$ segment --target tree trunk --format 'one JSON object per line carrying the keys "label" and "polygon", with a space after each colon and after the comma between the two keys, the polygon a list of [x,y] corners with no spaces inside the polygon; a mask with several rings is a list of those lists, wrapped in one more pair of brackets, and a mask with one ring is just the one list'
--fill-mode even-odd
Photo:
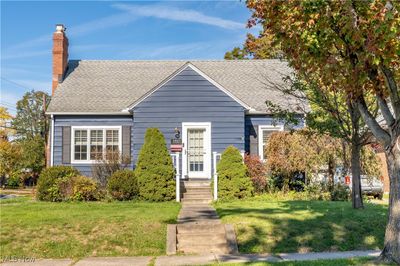
{"label": "tree trunk", "polygon": [[361,145],[353,142],[351,146],[351,162],[352,184],[352,204],[353,208],[357,209],[365,207],[363,205],[361,186],[361,162],[360,164]]}
{"label": "tree trunk", "polygon": [[344,140],[342,139],[341,143],[342,145],[342,157],[343,163],[342,176],[348,175],[349,173],[350,165],[348,156],[347,151],[347,147],[348,143]]}
{"label": "tree trunk", "polygon": [[334,183],[335,167],[335,163],[333,158],[331,157],[333,156],[329,156],[328,161],[328,177],[329,187],[329,191],[332,191],[334,187]]}
{"label": "tree trunk", "polygon": [[390,151],[385,151],[386,158],[390,179],[389,209],[389,213],[388,222],[386,227],[385,236],[384,247],[381,254],[379,259],[385,262],[394,262],[400,265],[400,150],[394,145]]}

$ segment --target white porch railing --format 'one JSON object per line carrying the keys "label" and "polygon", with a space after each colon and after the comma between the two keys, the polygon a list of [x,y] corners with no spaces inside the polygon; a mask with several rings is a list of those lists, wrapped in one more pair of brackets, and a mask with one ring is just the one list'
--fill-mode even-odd
{"label": "white porch railing", "polygon": [[179,202],[180,202],[180,180],[181,182],[180,173],[180,154],[179,152],[175,152],[177,153],[170,154],[172,159],[176,174],[175,179],[176,177],[176,201]]}
{"label": "white porch railing", "polygon": [[213,195],[214,200],[217,200],[218,198],[218,180],[217,165],[221,157],[221,154],[216,152],[213,152]]}
{"label": "white porch railing", "polygon": [[[170,155],[172,159],[176,174],[175,179],[176,177],[176,201],[180,203],[180,184],[181,180],[180,165],[180,153],[178,152],[174,153],[170,154]],[[221,153],[215,152],[213,152],[213,184],[213,199],[216,200],[218,199],[218,180],[217,165],[219,161],[221,158]],[[244,157],[244,152],[241,152],[242,157]]]}

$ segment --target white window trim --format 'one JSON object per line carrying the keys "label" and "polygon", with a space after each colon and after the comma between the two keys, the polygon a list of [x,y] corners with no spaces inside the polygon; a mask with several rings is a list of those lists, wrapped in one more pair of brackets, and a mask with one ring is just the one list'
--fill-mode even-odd
{"label": "white window trim", "polygon": [[[122,152],[122,126],[71,126],[71,164],[92,164],[96,162],[96,160],[90,160],[90,130],[96,130],[102,129],[103,131],[103,155],[106,145],[106,135],[104,131],[107,130],[118,130],[118,134],[119,138],[118,141],[119,151]],[[76,160],[74,159],[75,149],[74,137],[75,135],[75,130],[88,130],[87,137],[87,160]]]}
{"label": "white window trim", "polygon": [[278,131],[283,131],[284,129],[284,125],[275,125],[277,126],[271,125],[259,125],[258,128],[258,150],[259,156],[261,160],[265,160],[264,156],[263,143],[263,130]]}

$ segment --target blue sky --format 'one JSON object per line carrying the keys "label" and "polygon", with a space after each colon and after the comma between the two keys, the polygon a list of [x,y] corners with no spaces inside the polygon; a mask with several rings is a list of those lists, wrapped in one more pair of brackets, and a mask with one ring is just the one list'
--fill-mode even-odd
{"label": "blue sky", "polygon": [[244,3],[239,1],[163,1],[159,2],[117,1],[89,1],[83,2],[73,1],[65,2],[55,1],[51,2],[41,1],[1,1],[1,105],[8,107],[11,113],[15,113],[15,103],[29,89],[51,91],[51,62],[52,34],[57,23],[62,23],[66,26],[70,44],[70,59],[156,60],[169,59],[222,59],[226,51],[242,44],[248,31],[255,33],[256,29],[246,29],[246,22],[250,14]]}

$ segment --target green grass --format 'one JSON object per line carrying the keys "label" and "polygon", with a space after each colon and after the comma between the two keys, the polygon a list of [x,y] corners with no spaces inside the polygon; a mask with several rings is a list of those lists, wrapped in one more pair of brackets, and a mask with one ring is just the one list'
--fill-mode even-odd
{"label": "green grass", "polygon": [[365,209],[359,210],[353,210],[350,202],[308,201],[293,201],[275,200],[268,197],[258,197],[248,200],[239,200],[228,202],[219,202],[215,204],[217,211],[224,223],[230,223],[234,225],[237,236],[240,253],[273,253],[296,252],[341,251],[383,248],[384,232],[387,220],[387,205],[365,204]]}
{"label": "green grass", "polygon": [[62,203],[38,202],[25,197],[0,201],[1,220],[0,237],[0,257],[11,256],[30,256],[38,258],[78,258],[86,256],[121,256],[160,255],[165,254],[166,238],[166,224],[175,222],[180,206],[179,204],[173,202],[159,203],[133,202],[76,202]]}

